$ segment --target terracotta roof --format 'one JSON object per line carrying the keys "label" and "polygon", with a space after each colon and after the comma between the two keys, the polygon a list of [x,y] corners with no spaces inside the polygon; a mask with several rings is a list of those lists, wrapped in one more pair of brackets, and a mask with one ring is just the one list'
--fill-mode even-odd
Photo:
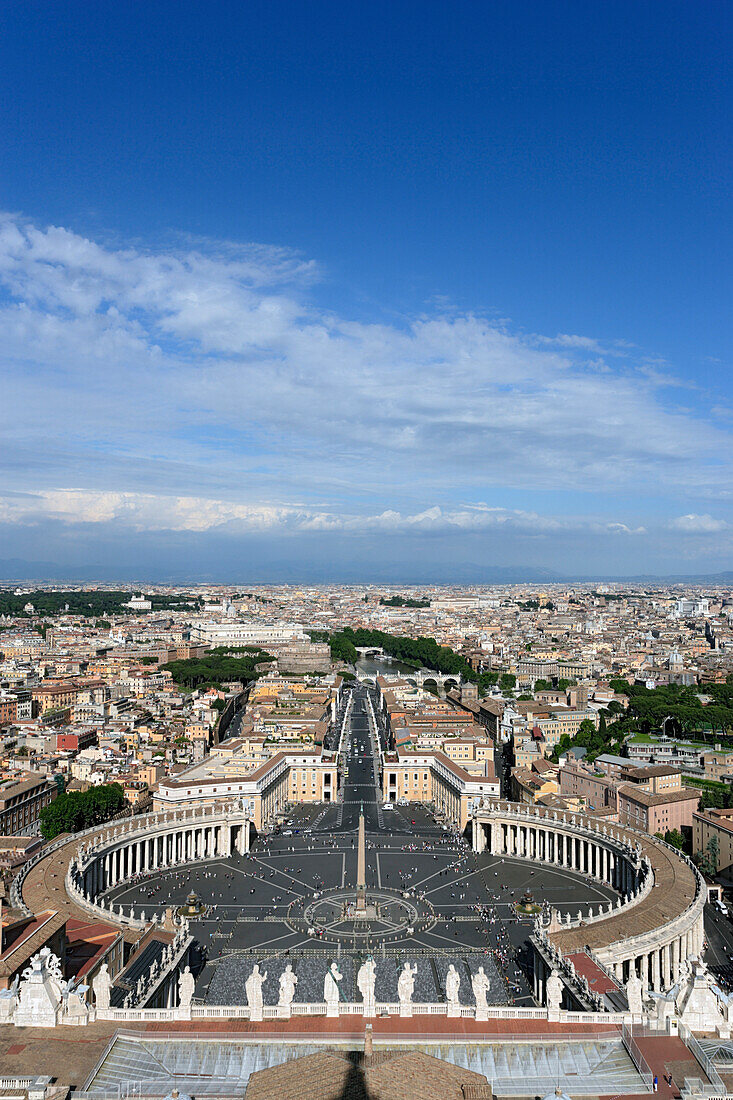
{"label": "terracotta roof", "polygon": [[637,904],[626,907],[602,920],[570,929],[551,933],[549,939],[565,954],[584,950],[586,945],[595,951],[629,938],[651,932],[669,923],[691,905],[696,895],[696,876],[694,870],[665,846],[636,834],[630,834],[623,828],[614,826],[614,831],[622,834],[634,844],[639,844],[643,855],[648,857],[652,866],[655,884],[648,895]]}
{"label": "terracotta roof", "polygon": [[299,1058],[253,1073],[247,1087],[247,1100],[270,1100],[274,1095],[280,1100],[396,1100],[462,1100],[466,1096],[465,1087],[471,1088],[471,1096],[490,1098],[492,1094],[487,1081],[483,1075],[417,1051],[405,1053],[386,1052],[364,1057],[358,1053],[320,1052]]}
{"label": "terracotta roof", "polygon": [[65,915],[54,910],[44,910],[38,914],[4,952],[0,958],[0,977],[7,978],[11,977],[64,926],[66,919]]}
{"label": "terracotta roof", "polygon": [[630,800],[649,806],[654,806],[685,801],[699,801],[701,791],[691,788],[654,793],[645,790],[634,784],[624,784],[618,787],[618,794]]}

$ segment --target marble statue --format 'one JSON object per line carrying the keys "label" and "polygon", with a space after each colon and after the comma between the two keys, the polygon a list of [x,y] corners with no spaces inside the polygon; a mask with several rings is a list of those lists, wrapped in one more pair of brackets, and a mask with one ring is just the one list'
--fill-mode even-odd
{"label": "marble statue", "polygon": [[460,1014],[460,1010],[459,993],[461,981],[460,975],[453,964],[450,964],[446,977],[445,985],[446,995],[448,1006],[448,1016],[455,1016]]}
{"label": "marble statue", "polygon": [[9,989],[0,991],[0,1023],[6,1023],[11,1021],[18,1003],[18,995],[20,980],[20,975],[16,975],[15,979]]}
{"label": "marble statue", "polygon": [[106,1010],[110,1009],[111,979],[107,963],[103,962],[92,981],[92,987],[97,1010]]}
{"label": "marble statue", "polygon": [[54,1027],[59,1023],[63,1010],[63,1000],[67,984],[62,977],[59,960],[46,946],[31,959],[30,965],[23,970],[19,987],[19,997],[13,1020],[16,1026]]}
{"label": "marble statue", "polygon": [[247,1002],[250,1008],[250,1020],[261,1021],[263,1017],[263,998],[262,987],[264,982],[267,978],[267,971],[263,974],[260,972],[259,965],[255,964],[253,970],[245,984],[245,990],[247,998]]}
{"label": "marble statue", "polygon": [[697,957],[692,957],[685,977],[668,992],[673,999],[677,1017],[691,1030],[714,1033],[721,1037],[730,1037],[731,1019],[733,1015],[733,995],[724,992],[703,961]]}
{"label": "marble statue", "polygon": [[397,987],[401,1016],[412,1016],[412,999],[414,991],[415,977],[417,970],[417,964],[411,966],[409,962],[405,962],[403,969],[399,975]]}
{"label": "marble statue", "polygon": [[179,1006],[183,1008],[189,1008],[192,1001],[195,985],[195,981],[188,964],[183,971],[179,974],[178,983]]}
{"label": "marble statue", "polygon": [[632,968],[628,982],[626,984],[626,992],[629,1010],[632,1015],[640,1015],[644,1012],[643,1005],[643,988],[642,983],[635,970]]}
{"label": "marble statue", "polygon": [[279,980],[279,995],[278,1006],[281,1008],[287,1008],[289,1016],[289,1011],[295,996],[295,988],[298,982],[298,976],[293,972],[292,965],[288,963]]}
{"label": "marble statue", "polygon": [[325,976],[324,983],[324,997],[327,1007],[327,1016],[338,1016],[339,1012],[339,987],[337,983],[341,981],[343,976],[339,970],[337,962],[333,962],[330,967]]}
{"label": "marble statue", "polygon": [[82,982],[76,976],[66,983],[66,987],[63,994],[63,1023],[87,1023],[88,1007],[86,999],[89,987]]}
{"label": "marble statue", "polygon": [[376,966],[373,958],[369,956],[359,969],[357,976],[357,985],[362,995],[364,1006],[364,1016],[373,1016],[375,1013],[375,1000]]}
{"label": "marble statue", "polygon": [[546,983],[546,997],[548,1012],[548,1020],[558,1021],[564,990],[564,985],[557,970],[553,969]]}
{"label": "marble statue", "polygon": [[490,989],[490,980],[486,974],[483,966],[479,966],[478,971],[472,975],[471,983],[476,1007],[476,1019],[484,1021],[488,1019],[488,1015],[487,994]]}

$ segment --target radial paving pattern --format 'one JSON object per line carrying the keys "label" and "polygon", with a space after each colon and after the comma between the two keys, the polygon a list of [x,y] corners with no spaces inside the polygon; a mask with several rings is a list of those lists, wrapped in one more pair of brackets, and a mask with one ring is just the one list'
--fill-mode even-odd
{"label": "radial paving pattern", "polygon": [[[488,999],[494,1003],[533,1003],[521,966],[532,920],[518,920],[516,904],[528,896],[572,912],[616,897],[611,889],[561,869],[483,854],[477,857],[463,840],[445,832],[423,808],[416,806],[382,809],[378,786],[378,754],[370,739],[365,689],[356,687],[349,731],[343,801],[327,807],[298,807],[289,833],[257,840],[251,853],[180,868],[125,885],[112,892],[113,901],[151,912],[182,904],[193,889],[206,907],[191,927],[202,949],[195,997],[210,1003],[245,1004],[244,983],[256,960],[269,974],[263,990],[266,1004],[277,1001],[277,978],[289,960],[299,978],[296,1000],[322,1000],[324,971],[335,957],[344,972],[343,995],[349,1000],[354,968],[371,952],[377,960],[378,996],[396,1000],[396,973],[408,957],[418,964],[415,1001],[443,1000],[444,972],[452,960],[462,975],[461,999],[472,1004],[470,974],[483,964],[493,983]],[[366,883],[370,912],[366,916],[355,912],[357,873],[357,827],[362,806],[366,825]]]}

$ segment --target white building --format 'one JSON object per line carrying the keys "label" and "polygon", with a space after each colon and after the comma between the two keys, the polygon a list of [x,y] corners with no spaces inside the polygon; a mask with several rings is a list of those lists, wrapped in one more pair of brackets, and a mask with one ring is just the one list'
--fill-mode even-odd
{"label": "white building", "polygon": [[213,647],[230,645],[237,646],[262,646],[283,644],[298,640],[309,640],[301,624],[291,623],[264,624],[257,622],[226,622],[200,621],[191,625],[191,641],[209,644]]}

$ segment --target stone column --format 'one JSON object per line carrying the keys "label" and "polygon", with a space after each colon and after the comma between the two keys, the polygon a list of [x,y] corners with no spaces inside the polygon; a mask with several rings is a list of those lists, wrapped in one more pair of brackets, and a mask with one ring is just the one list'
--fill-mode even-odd
{"label": "stone column", "polygon": [[640,976],[644,989],[648,988],[649,980],[649,967],[648,965],[649,959],[646,953],[641,956],[640,963]]}
{"label": "stone column", "polygon": [[667,989],[671,983],[670,962],[670,950],[669,945],[665,945],[662,949],[662,977],[664,989]]}

